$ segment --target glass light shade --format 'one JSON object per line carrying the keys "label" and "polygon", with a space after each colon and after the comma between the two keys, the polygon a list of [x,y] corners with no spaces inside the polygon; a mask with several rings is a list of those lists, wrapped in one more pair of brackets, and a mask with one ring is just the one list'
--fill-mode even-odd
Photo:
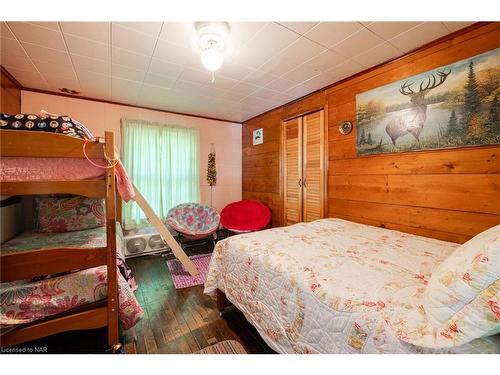
{"label": "glass light shade", "polygon": [[215,71],[219,69],[222,65],[223,63],[223,55],[217,49],[209,48],[210,49],[205,49],[201,54],[201,60],[203,65],[207,70],[211,71]]}

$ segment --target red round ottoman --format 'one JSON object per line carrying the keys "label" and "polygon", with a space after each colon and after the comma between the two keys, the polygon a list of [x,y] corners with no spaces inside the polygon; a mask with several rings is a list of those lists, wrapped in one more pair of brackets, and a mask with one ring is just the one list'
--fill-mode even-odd
{"label": "red round ottoman", "polygon": [[260,202],[252,200],[244,200],[231,203],[224,207],[220,215],[222,225],[227,229],[234,232],[246,232],[257,231],[265,228],[269,224],[271,217],[271,212],[267,206]]}

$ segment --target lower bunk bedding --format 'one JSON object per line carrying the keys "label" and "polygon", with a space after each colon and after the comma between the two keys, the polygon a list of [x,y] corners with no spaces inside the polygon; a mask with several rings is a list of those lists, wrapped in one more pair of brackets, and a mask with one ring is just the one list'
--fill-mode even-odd
{"label": "lower bunk bedding", "polygon": [[[67,311],[87,304],[105,299],[107,292],[106,286],[107,272],[106,266],[100,266],[84,270],[40,279],[10,282],[0,284],[0,325],[1,331],[6,332],[12,330],[18,325],[28,323]],[[4,253],[42,248],[59,247],[74,247],[85,248],[106,246],[106,226],[92,229],[59,233],[44,233],[26,232],[1,245]],[[142,317],[144,313],[134,294],[136,287],[135,281],[125,262],[123,255],[124,241],[121,226],[117,222],[117,262],[119,305],[119,319],[123,330],[131,329]]]}
{"label": "lower bunk bedding", "polygon": [[439,332],[428,323],[423,307],[424,293],[433,269],[457,248],[455,244],[335,219],[324,219],[306,224],[301,224],[231,237],[218,243],[213,254],[205,285],[205,293],[213,295],[218,288],[242,312],[271,348],[280,353],[500,353],[500,339],[499,335],[481,338],[459,345],[452,332]]}

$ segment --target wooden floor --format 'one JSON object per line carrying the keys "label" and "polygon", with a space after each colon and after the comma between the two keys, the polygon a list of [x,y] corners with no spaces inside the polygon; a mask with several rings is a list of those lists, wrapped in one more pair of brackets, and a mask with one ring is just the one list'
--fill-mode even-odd
{"label": "wooden floor", "polygon": [[[145,312],[145,316],[135,327],[136,335],[135,339],[129,332],[121,337],[126,353],[192,353],[217,342],[229,339],[238,340],[249,353],[272,353],[271,349],[266,345],[257,332],[246,320],[242,314],[233,307],[228,307],[221,318],[214,299],[203,294],[203,285],[179,290],[174,288],[165,257],[155,255],[131,259],[126,261],[132,269],[139,287],[136,295]],[[47,338],[21,346],[38,347],[45,347],[49,353],[103,353],[106,348],[106,329],[90,331],[69,332]],[[203,248],[190,250],[189,255],[197,253],[207,253],[211,249]]]}

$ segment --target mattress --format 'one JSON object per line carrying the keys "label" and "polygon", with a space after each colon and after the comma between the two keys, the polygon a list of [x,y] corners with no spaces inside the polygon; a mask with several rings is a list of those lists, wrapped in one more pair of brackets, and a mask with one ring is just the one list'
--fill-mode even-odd
{"label": "mattress", "polygon": [[[75,181],[84,180],[103,179],[105,175],[106,169],[99,166],[105,166],[106,162],[102,159],[67,158],[19,157],[2,157],[0,160],[0,182],[52,181]],[[121,161],[118,161],[115,166],[117,189],[122,199],[126,202],[130,201],[135,196],[134,187]]]}
{"label": "mattress", "polygon": [[[2,157],[0,164],[0,181],[10,182],[31,181],[68,181],[92,179],[98,179],[103,178],[106,169],[96,167],[83,158],[46,158],[24,157]],[[91,159],[95,164],[104,166],[105,162],[101,159]]]}
{"label": "mattress", "polygon": [[[31,322],[70,310],[76,307],[105,299],[107,294],[106,283],[107,269],[105,265],[84,270],[39,280],[19,281],[0,284],[0,323],[2,330],[9,329],[17,325]],[[44,233],[26,232],[2,245],[1,253],[8,253],[41,248],[58,247],[76,247],[85,248],[106,246],[106,227],[100,227],[81,231],[58,233]],[[135,282],[123,259],[123,249],[124,243],[121,228],[117,222],[117,250],[119,309],[119,319],[123,329],[130,329],[140,320],[144,313],[134,294]]]}
{"label": "mattress", "polygon": [[[402,311],[421,312],[425,287],[433,270],[459,245],[336,219],[322,219],[314,222],[235,236],[219,242],[214,250],[205,284],[205,293],[212,294],[218,289],[224,292],[229,300],[242,312],[271,348],[280,353],[500,353],[500,341],[498,336],[479,339],[458,347],[432,348],[412,344],[415,326],[401,323]],[[431,328],[417,332],[421,335],[433,335]]]}

